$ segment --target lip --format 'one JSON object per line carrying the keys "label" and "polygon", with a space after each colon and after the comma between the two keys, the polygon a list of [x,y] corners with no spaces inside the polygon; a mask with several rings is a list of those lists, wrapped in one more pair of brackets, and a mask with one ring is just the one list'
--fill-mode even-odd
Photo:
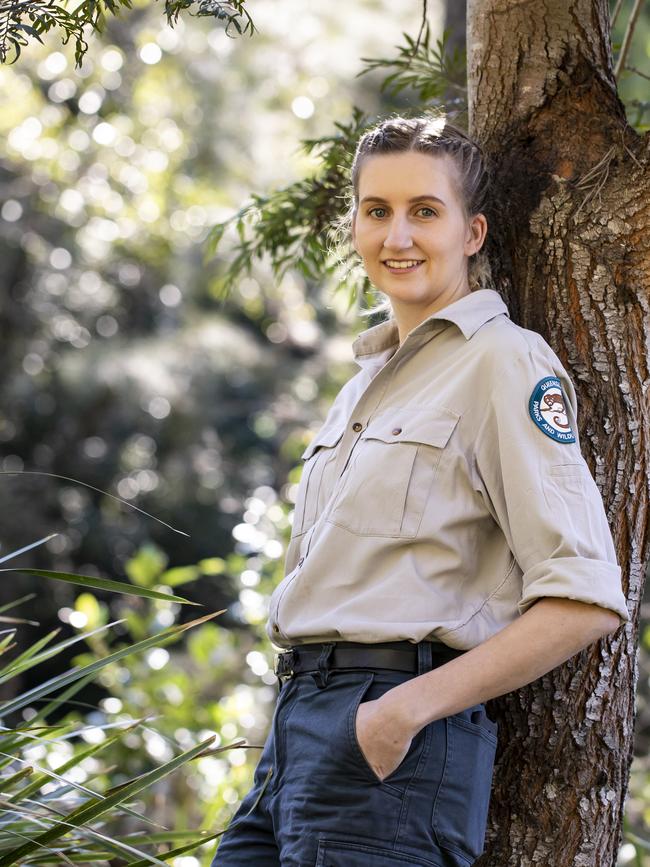
{"label": "lip", "polygon": [[[422,265],[423,265],[425,260],[419,260],[418,264],[407,268],[393,268],[388,265],[386,260],[382,260],[382,263],[387,269],[391,274],[399,275],[400,274],[410,274],[414,272]],[[406,259],[402,259],[400,260],[396,259],[393,261],[409,261]]]}

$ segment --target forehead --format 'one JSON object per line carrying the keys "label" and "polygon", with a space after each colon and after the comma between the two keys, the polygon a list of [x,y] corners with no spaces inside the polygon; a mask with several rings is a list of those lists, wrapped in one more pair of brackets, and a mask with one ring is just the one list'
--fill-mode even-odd
{"label": "forehead", "polygon": [[358,179],[358,193],[360,199],[366,196],[376,196],[387,199],[402,199],[406,200],[419,195],[437,195],[445,201],[455,196],[455,166],[447,155],[435,156],[424,153],[410,151],[385,154],[371,154],[362,159]]}

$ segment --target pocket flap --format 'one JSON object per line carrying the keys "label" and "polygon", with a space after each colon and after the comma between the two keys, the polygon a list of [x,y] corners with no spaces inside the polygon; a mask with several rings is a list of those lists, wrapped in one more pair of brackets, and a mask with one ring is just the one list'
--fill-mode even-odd
{"label": "pocket flap", "polygon": [[301,455],[303,461],[308,459],[321,447],[335,447],[342,437],[345,429],[339,424],[335,425],[329,425],[319,430]]}
{"label": "pocket flap", "polygon": [[458,413],[444,407],[438,406],[415,410],[411,408],[396,408],[382,412],[372,419],[361,437],[379,439],[387,443],[408,442],[422,443],[440,448],[446,445],[460,417]]}

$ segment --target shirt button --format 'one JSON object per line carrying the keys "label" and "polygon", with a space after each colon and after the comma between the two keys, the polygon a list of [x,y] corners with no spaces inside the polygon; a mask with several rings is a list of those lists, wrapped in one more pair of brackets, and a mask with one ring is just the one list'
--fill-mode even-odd
{"label": "shirt button", "polygon": [[358,422],[355,422],[352,426],[353,430],[357,432],[361,430],[362,428],[362,424]]}
{"label": "shirt button", "polygon": [[392,430],[392,435],[398,435],[402,432],[402,428],[398,427]]}
{"label": "shirt button", "polygon": [[298,564],[300,567],[303,563],[305,558],[304,557],[300,557],[298,561]]}

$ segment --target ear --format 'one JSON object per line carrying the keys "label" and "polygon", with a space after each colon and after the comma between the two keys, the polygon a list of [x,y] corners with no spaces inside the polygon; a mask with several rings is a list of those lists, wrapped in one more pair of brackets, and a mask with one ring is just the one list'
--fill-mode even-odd
{"label": "ear", "polygon": [[465,250],[466,255],[470,256],[478,252],[483,245],[487,232],[487,221],[484,214],[480,213],[473,216],[470,220],[466,237]]}

